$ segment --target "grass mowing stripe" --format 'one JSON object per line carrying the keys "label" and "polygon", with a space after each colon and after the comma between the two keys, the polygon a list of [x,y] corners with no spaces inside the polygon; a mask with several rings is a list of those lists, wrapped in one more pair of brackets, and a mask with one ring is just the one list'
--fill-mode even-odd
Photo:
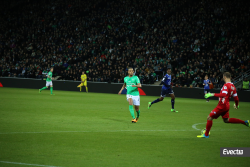
{"label": "grass mowing stripe", "polygon": [[[54,91],[55,96],[50,96],[50,91],[46,90],[39,94],[37,90],[31,89],[5,88],[0,88],[0,120],[1,124],[0,129],[0,160],[8,162],[28,162],[31,164],[53,164],[57,166],[72,167],[77,167],[81,166],[88,167],[99,166],[106,167],[117,166],[121,167],[156,166],[165,166],[172,167],[181,166],[190,167],[197,166],[201,167],[206,166],[217,166],[224,167],[246,166],[250,164],[250,157],[237,157],[233,158],[227,157],[220,157],[220,147],[250,147],[250,129],[240,124],[225,124],[221,119],[215,120],[211,132],[211,137],[205,140],[195,137],[200,134],[200,129],[205,128],[207,116],[218,103],[216,100],[212,100],[208,103],[203,99],[192,99],[176,97],[175,107],[180,113],[175,113],[171,112],[171,98],[165,98],[164,101],[154,104],[149,110],[147,107],[148,102],[154,100],[159,97],[145,96],[140,97],[141,102],[140,109],[141,112],[140,119],[136,124],[131,124],[131,117],[125,95],[107,94],[64,91]],[[240,102],[241,108],[237,110],[230,109],[230,117],[237,118],[245,120],[250,118],[250,103]],[[0,166],[16,166],[21,164],[4,164],[0,162]],[[232,107],[234,102],[230,102]],[[197,129],[193,129],[193,124]]]}
{"label": "grass mowing stripe", "polygon": [[[0,133],[0,135],[3,134],[1,135],[8,134],[35,134],[52,133],[107,133],[112,132],[110,133],[121,132],[173,132],[177,131],[175,132],[181,131],[179,132],[184,131],[193,131],[202,130],[200,129],[197,129],[193,130],[117,130],[101,131],[54,131],[48,132],[50,131],[46,132],[8,132]],[[217,130],[212,130],[215,131],[250,131],[247,129],[215,129]]]}

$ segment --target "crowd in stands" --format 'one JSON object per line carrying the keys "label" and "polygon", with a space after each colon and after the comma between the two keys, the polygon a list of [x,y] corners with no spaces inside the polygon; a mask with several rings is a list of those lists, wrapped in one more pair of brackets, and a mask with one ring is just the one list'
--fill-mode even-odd
{"label": "crowd in stands", "polygon": [[206,74],[217,88],[223,84],[222,73],[228,71],[232,73],[232,78],[240,75],[250,69],[250,51],[249,47],[250,39],[249,23],[250,19],[250,0],[240,4],[238,0],[162,0],[97,0],[93,1],[45,0],[38,1],[30,0],[14,0],[10,3],[4,2],[0,7],[0,77],[14,77],[41,78],[45,77],[50,68],[54,67],[54,75],[63,80],[80,80],[81,71],[86,71],[89,81],[122,83],[129,67],[133,67],[142,84],[153,84],[157,79],[161,79],[167,68],[172,67],[172,77],[174,85],[180,87],[185,86],[202,87],[203,80]]}

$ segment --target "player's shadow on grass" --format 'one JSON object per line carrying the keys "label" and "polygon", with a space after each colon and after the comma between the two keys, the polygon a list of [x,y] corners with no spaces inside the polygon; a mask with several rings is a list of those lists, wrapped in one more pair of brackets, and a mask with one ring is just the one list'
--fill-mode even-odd
{"label": "player's shadow on grass", "polygon": [[108,118],[102,118],[104,119],[113,121],[127,123],[129,121],[122,119]]}

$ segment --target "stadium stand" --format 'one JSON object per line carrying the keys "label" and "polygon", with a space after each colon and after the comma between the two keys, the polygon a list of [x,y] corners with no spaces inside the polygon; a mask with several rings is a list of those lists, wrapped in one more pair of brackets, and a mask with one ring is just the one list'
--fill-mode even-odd
{"label": "stadium stand", "polygon": [[172,67],[174,85],[180,87],[186,86],[201,87],[204,76],[208,75],[216,88],[224,84],[221,77],[223,72],[228,71],[232,73],[233,78],[243,74],[250,69],[250,57],[249,42],[250,38],[249,23],[249,12],[250,0],[240,4],[238,0],[201,0],[161,0],[157,1],[151,0],[98,0],[92,1],[44,0],[39,1],[31,0],[13,0],[3,2],[0,7],[0,71],[0,77],[11,77],[44,78],[51,67],[55,68],[54,75],[63,80],[80,80],[81,70],[87,71],[88,81],[122,83],[128,67],[135,67],[135,73],[140,79],[143,84],[152,84],[162,77],[168,66]]}

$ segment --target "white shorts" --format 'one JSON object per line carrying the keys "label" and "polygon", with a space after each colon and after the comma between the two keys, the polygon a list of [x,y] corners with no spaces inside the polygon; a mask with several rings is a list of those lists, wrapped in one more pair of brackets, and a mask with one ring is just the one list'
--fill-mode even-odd
{"label": "white shorts", "polygon": [[133,104],[133,105],[138,106],[140,106],[140,96],[126,95],[127,99],[127,102],[129,98],[132,98]]}
{"label": "white shorts", "polygon": [[46,87],[49,86],[53,86],[52,81],[46,81]]}

